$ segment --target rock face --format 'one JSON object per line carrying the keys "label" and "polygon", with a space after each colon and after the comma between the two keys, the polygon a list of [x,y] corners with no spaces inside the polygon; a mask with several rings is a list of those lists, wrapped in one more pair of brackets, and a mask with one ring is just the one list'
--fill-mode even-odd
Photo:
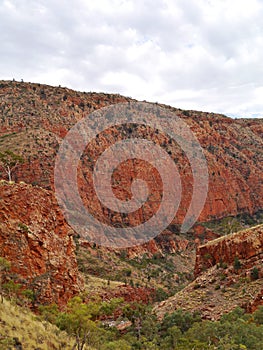
{"label": "rock face", "polygon": [[200,246],[197,248],[195,268],[195,276],[199,275],[206,269],[217,264],[233,265],[236,261],[237,266],[240,259],[242,269],[250,268],[256,264],[262,270],[263,254],[263,226],[260,225],[252,229],[245,230],[219,238]]}
{"label": "rock face", "polygon": [[73,232],[66,223],[56,204],[55,200],[51,192],[37,187],[33,187],[22,183],[18,184],[14,184],[0,183],[0,256],[4,257],[11,262],[11,273],[16,276],[16,281],[36,292],[37,302],[46,303],[56,302],[57,304],[62,305],[66,303],[68,299],[81,290],[83,286],[83,282],[79,274],[75,257],[75,247],[73,239]]}
{"label": "rock face", "polygon": [[152,302],[154,298],[156,292],[154,288],[150,288],[140,287],[137,288],[126,285],[122,285],[118,287],[118,290],[114,290],[111,292],[100,293],[101,299],[107,301],[112,299],[113,298],[122,298],[127,302],[140,302],[138,303],[148,304]]}
{"label": "rock face", "polygon": [[250,312],[255,310],[259,305],[263,305],[263,224],[253,228],[235,233],[221,238],[216,239],[198,248],[197,253],[195,268],[196,279],[185,288],[174,296],[160,303],[155,310],[159,317],[162,318],[166,312],[172,312],[178,308],[191,311],[199,311],[203,318],[213,319],[219,319],[222,314],[230,311],[238,306],[243,308]]}
{"label": "rock face", "polygon": [[[62,139],[70,128],[80,119],[99,108],[113,104],[132,101],[132,99],[117,95],[90,93],[81,93],[65,88],[36,84],[2,81],[0,85],[0,108],[2,121],[0,127],[0,150],[9,149],[22,156],[25,160],[24,164],[17,168],[13,173],[15,181],[23,181],[36,184],[46,188],[52,188],[53,170],[56,152]],[[173,111],[186,122],[198,139],[203,149],[207,160],[209,175],[209,189],[206,203],[199,218],[200,222],[216,219],[231,215],[235,216],[240,213],[254,213],[263,208],[263,186],[262,182],[263,172],[263,119],[245,120],[234,120],[218,114],[190,111],[184,111],[166,106],[161,106]],[[89,208],[100,220],[109,221],[115,225],[132,225],[151,216],[158,206],[145,205],[142,211],[138,210],[134,215],[129,215],[124,218],[118,213],[108,210],[102,206],[95,194],[91,180],[92,171],[96,157],[109,146],[119,140],[128,137],[142,137],[150,139],[164,148],[176,162],[182,183],[182,200],[176,216],[169,231],[178,233],[176,226],[182,223],[191,199],[193,180],[189,162],[179,146],[165,135],[141,126],[129,125],[125,127],[116,127],[108,129],[89,145],[83,154],[82,169],[78,177],[79,188],[83,195],[82,199]],[[139,162],[128,162],[117,170],[113,183],[113,190],[119,198],[125,200],[131,196],[129,188],[132,179],[140,174],[148,180],[152,171],[145,171],[145,166]],[[159,198],[162,189],[160,180],[155,173],[156,186],[152,186],[149,179],[149,186],[155,196]],[[3,171],[0,175],[5,178]]]}

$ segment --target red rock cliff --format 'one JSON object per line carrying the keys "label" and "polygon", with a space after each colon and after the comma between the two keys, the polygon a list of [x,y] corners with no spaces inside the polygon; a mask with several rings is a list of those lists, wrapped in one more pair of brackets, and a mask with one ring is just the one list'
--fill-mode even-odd
{"label": "red rock cliff", "polygon": [[83,282],[79,274],[75,257],[75,247],[73,239],[73,232],[66,223],[57,206],[54,198],[51,192],[37,187],[33,187],[22,183],[18,184],[9,184],[2,182],[0,186],[0,256],[4,257],[11,262],[11,273],[18,275],[16,280],[36,292],[37,300],[42,303],[56,302],[60,305],[66,303],[69,298],[80,291],[83,286]]}
{"label": "red rock cliff", "polygon": [[253,228],[245,230],[225,236],[219,238],[200,246],[197,248],[195,268],[195,275],[198,276],[201,272],[210,267],[215,265],[224,263],[228,265],[233,264],[236,259],[240,260],[242,270],[258,265],[259,269],[263,271],[263,225],[260,225]]}
{"label": "red rock cliff", "polygon": [[[79,120],[93,111],[104,106],[131,101],[131,99],[118,95],[78,92],[65,88],[36,84],[2,81],[0,85],[0,106],[2,113],[2,120],[0,126],[0,150],[10,149],[24,157],[25,161],[14,173],[15,181],[23,181],[37,184],[46,188],[50,188],[53,176],[53,169],[56,152],[62,139],[70,128]],[[209,190],[206,203],[198,221],[207,221],[241,213],[253,213],[263,208],[263,187],[262,183],[263,171],[262,159],[263,155],[263,121],[259,119],[249,120],[234,120],[218,114],[192,111],[184,111],[166,106],[162,107],[172,110],[186,122],[197,137],[204,150],[208,165],[209,177]],[[163,147],[177,163],[181,177],[183,194],[181,204],[173,224],[178,224],[182,223],[191,199],[192,174],[189,164],[176,144],[163,135],[154,133],[146,128],[112,128],[94,142],[86,153],[83,163],[83,174],[79,178],[79,188],[83,190],[85,203],[91,206],[98,217],[107,215],[107,219],[118,225],[122,219],[119,214],[105,211],[94,194],[90,181],[92,166],[89,162],[89,156],[94,158],[110,145],[131,132],[134,137],[147,137]],[[139,164],[132,165],[128,163],[116,173],[116,178],[120,183],[113,188],[115,192],[122,200],[131,195],[127,188],[131,178],[142,171],[143,167]],[[142,215],[147,219],[156,208],[145,205],[143,215],[139,210],[135,216],[125,218],[125,224],[134,224],[141,220]],[[2,172],[0,175],[3,179],[6,175]],[[123,180],[117,178],[121,174]],[[145,177],[149,176],[146,170]],[[155,191],[155,196],[160,193]]]}

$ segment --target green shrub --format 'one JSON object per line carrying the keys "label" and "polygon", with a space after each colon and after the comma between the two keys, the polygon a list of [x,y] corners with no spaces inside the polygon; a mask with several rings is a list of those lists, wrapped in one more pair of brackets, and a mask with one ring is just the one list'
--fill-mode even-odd
{"label": "green shrub", "polygon": [[29,229],[27,225],[23,223],[18,223],[18,228],[23,232],[29,232]]}
{"label": "green shrub", "polygon": [[251,272],[251,279],[253,280],[257,280],[259,277],[259,271],[257,267],[254,267]]}
{"label": "green shrub", "polygon": [[241,267],[241,263],[239,259],[237,258],[239,257],[235,257],[234,262],[234,268],[235,270],[239,270]]}

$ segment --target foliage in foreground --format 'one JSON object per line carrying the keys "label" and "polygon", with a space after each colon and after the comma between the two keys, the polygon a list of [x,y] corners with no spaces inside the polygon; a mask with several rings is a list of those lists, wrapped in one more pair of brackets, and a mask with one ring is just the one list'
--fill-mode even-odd
{"label": "foliage in foreground", "polygon": [[[85,295],[75,297],[69,301],[66,308],[62,311],[55,305],[43,306],[39,308],[41,319],[37,320],[28,310],[15,305],[15,301],[22,305],[34,305],[34,293],[30,290],[21,290],[21,285],[16,283],[11,278],[7,283],[2,283],[2,276],[10,267],[10,262],[0,257],[0,294],[2,302],[0,304],[0,350],[18,349],[21,344],[23,349],[62,349],[81,350],[88,349],[111,350],[129,350],[136,349],[155,350],[159,349],[166,350],[186,350],[190,349],[201,350],[263,350],[263,306],[252,314],[245,314],[243,309],[238,308],[230,313],[223,316],[220,321],[202,320],[199,314],[187,312],[179,309],[170,314],[166,314],[162,321],[158,321],[150,306],[136,302],[128,303],[121,299],[112,299],[108,302],[97,299],[87,302]],[[118,326],[124,323],[126,325],[120,332]],[[14,303],[8,302],[6,298],[10,299]]]}
{"label": "foliage in foreground", "polygon": [[[69,303],[67,309],[63,312],[59,312],[55,306],[42,307],[42,315],[57,325],[61,330],[65,330],[69,335],[75,338],[75,349],[79,350],[86,349],[85,346],[90,346],[95,349],[108,350],[121,350],[138,349],[153,350],[157,349],[170,350],[186,350],[190,349],[203,350],[236,350],[240,349],[263,350],[263,307],[259,308],[254,314],[245,314],[243,310],[239,308],[230,313],[223,316],[220,321],[201,320],[199,315],[183,311],[179,309],[164,317],[163,321],[158,321],[149,307],[142,304],[134,303],[127,304],[120,299],[114,299],[109,302],[93,301],[85,304],[80,297],[75,297]],[[117,309],[120,313],[120,318],[129,322],[129,327],[121,334],[114,325],[109,327],[101,319],[103,315],[109,317],[114,314]]]}

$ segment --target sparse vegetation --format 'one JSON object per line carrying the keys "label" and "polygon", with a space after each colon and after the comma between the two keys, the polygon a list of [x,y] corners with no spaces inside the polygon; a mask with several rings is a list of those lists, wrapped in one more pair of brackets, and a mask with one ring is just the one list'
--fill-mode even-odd
{"label": "sparse vegetation", "polygon": [[202,225],[210,229],[214,232],[221,235],[225,235],[240,231],[241,230],[245,228],[255,226],[255,225],[263,223],[263,217],[262,210],[257,211],[254,215],[246,213],[240,214],[234,217],[235,216],[227,216],[221,219],[212,220],[208,222],[202,223]]}
{"label": "sparse vegetation", "polygon": [[0,350],[5,350],[9,349],[14,350],[19,348],[14,346],[20,343],[23,349],[60,350],[72,350],[74,342],[74,339],[69,337],[66,332],[61,332],[56,326],[45,321],[39,320],[37,316],[30,312],[29,309],[19,306],[5,299],[0,305],[0,325],[1,329],[0,340]]}
{"label": "sparse vegetation", "polygon": [[[107,282],[109,280],[119,282],[133,286],[138,286],[163,290],[166,295],[171,295],[183,287],[183,285],[192,279],[191,269],[187,269],[187,264],[192,256],[181,257],[176,254],[172,255],[168,254],[161,256],[157,254],[150,256],[145,254],[132,259],[127,257],[127,252],[121,252],[119,256],[115,253],[101,250],[99,255],[91,252],[96,248],[85,249],[79,245],[77,256],[78,264],[80,269],[87,278],[87,286],[91,275],[102,279]],[[159,296],[157,299],[161,297],[158,291]]]}

